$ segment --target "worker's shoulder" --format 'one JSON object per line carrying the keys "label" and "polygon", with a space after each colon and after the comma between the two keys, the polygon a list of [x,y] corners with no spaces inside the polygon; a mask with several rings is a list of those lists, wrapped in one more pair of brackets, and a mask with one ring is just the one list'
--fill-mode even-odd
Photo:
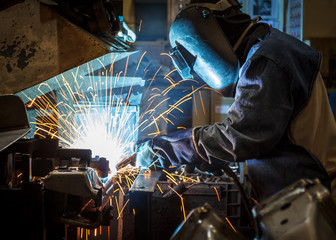
{"label": "worker's shoulder", "polygon": [[[271,28],[271,32],[266,36],[264,40],[260,42],[258,48],[251,57],[252,62],[256,58],[264,57],[268,58],[286,72],[289,76],[293,77],[297,77],[297,73],[302,73],[306,72],[307,75],[314,74],[319,69],[321,60],[321,55],[318,51],[299,40],[291,36],[276,29]],[[311,73],[307,74],[307,69],[310,69]]]}
{"label": "worker's shoulder", "polygon": [[258,49],[257,54],[259,54],[269,58],[276,62],[290,62],[296,60],[301,62],[304,61],[314,61],[312,62],[320,61],[320,53],[316,50],[296,38],[278,30],[272,27],[270,32],[261,43]]}

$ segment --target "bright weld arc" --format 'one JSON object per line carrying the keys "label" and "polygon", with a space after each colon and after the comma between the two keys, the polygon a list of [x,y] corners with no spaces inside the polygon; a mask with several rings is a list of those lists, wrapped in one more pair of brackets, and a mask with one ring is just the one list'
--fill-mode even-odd
{"label": "bright weld arc", "polygon": [[[41,109],[42,114],[38,114],[38,116],[44,117],[45,119],[49,119],[52,121],[52,125],[47,123],[45,124],[39,123],[49,129],[49,131],[41,128],[37,128],[37,132],[39,130],[47,133],[53,137],[57,137],[58,138],[64,143],[71,146],[71,142],[68,141],[64,138],[59,137],[61,136],[56,136],[57,132],[57,131],[53,133],[51,131],[52,127],[57,124],[57,122],[54,116],[48,114],[45,110]],[[63,115],[59,114],[57,110],[55,110],[57,106],[61,105],[72,112],[76,113],[76,111],[71,107],[67,104],[63,103],[63,106],[61,102],[56,105],[52,106],[52,109],[56,115],[58,119],[58,121],[76,131],[77,127],[73,125],[69,122],[67,118],[68,118],[67,115]],[[67,99],[67,95],[68,93],[73,96],[75,95],[80,97],[84,95],[80,93],[78,93],[78,88],[75,92],[66,81],[66,80],[63,75],[62,77],[62,81],[66,84],[64,84],[65,87],[60,90],[60,91],[65,99]],[[42,97],[45,102],[45,105],[49,106],[50,104],[49,100],[47,98],[43,97]],[[49,86],[44,83],[39,86],[40,91],[41,91],[41,87],[45,85],[49,88],[51,88]],[[79,87],[80,86],[76,78],[75,81],[77,88]],[[66,133],[68,132],[65,128],[64,130],[60,129],[62,133]],[[76,75],[72,73],[73,77],[76,77],[78,73],[76,71]],[[77,97],[73,98],[78,105],[77,98]],[[68,138],[71,138],[68,134],[64,135]],[[91,85],[88,89],[93,89]],[[95,96],[97,94],[95,94],[91,96]],[[31,102],[34,103],[38,106],[35,102]],[[49,115],[47,116],[42,116],[44,115]],[[57,81],[59,85],[59,81]],[[36,102],[36,97],[35,100]],[[38,134],[40,133],[35,133]]]}
{"label": "bright weld arc", "polygon": [[[85,103],[89,102],[88,106],[88,110],[95,110],[93,106],[95,102],[90,101],[88,96],[82,93],[81,87],[83,82],[79,83],[77,78],[78,72],[78,67],[76,73],[72,73],[76,85],[73,89],[67,81],[63,75],[58,80],[55,76],[56,81],[60,87],[59,93],[66,99],[73,98],[76,104],[80,104],[78,101]],[[48,116],[52,118],[51,120],[55,125],[59,122],[62,122],[63,125],[69,124],[68,128],[70,127],[80,135],[80,129],[76,129],[76,126],[72,125],[69,119],[71,119],[71,116],[58,111],[60,107],[65,108],[73,114],[79,111],[74,109],[74,108],[65,102],[64,103],[60,102],[56,104],[51,103],[50,99],[43,97],[46,105],[53,105],[52,110],[54,115]],[[169,114],[176,109],[182,112],[182,110],[178,108],[179,105],[191,99],[190,95],[195,95],[193,94],[202,87],[196,89],[192,88],[192,92],[186,95],[176,102],[174,105],[170,105],[168,110],[160,114],[157,118],[152,117],[153,121],[149,125],[155,124],[156,130],[157,130],[156,134],[161,132],[158,126],[157,122],[160,118],[173,124],[171,120],[164,117]],[[99,89],[96,88],[102,85],[93,83],[94,80],[90,73],[89,75],[90,83],[91,83],[87,90],[89,91],[94,101],[99,98]],[[112,94],[112,88],[110,88],[110,97],[108,98],[108,102],[105,102],[105,106],[111,106],[111,103],[115,103],[115,95]],[[45,125],[48,127],[50,136],[61,138],[60,137],[57,132],[51,133],[52,125]],[[163,91],[163,93],[167,93],[169,91],[177,85],[181,83],[182,81],[176,83],[173,81],[174,83]],[[67,135],[61,135],[67,137],[59,139],[70,146],[71,144],[66,138],[71,139],[70,135],[66,134]],[[134,182],[126,175],[124,175],[128,188],[130,183]],[[177,185],[177,183],[172,175],[166,172],[168,178]],[[124,71],[120,71],[116,76],[116,81],[113,83],[116,84],[120,77],[123,72]],[[143,58],[146,52],[144,52],[139,61],[137,68],[138,69]],[[40,90],[44,86],[50,89],[50,87],[47,83],[39,86]],[[183,208],[184,216],[185,218],[185,211],[183,202],[183,198],[181,198],[182,208]],[[160,70],[161,66],[156,72],[151,82],[152,83],[157,74]],[[61,129],[60,127],[59,131],[61,132],[68,133],[67,129]],[[169,76],[174,70],[165,75],[171,83]],[[112,86],[112,78],[113,74],[111,71],[110,85]],[[36,97],[31,104],[36,106]],[[41,115],[48,115],[46,111],[42,111]],[[107,85],[107,78],[108,74],[105,74],[105,82]],[[119,101],[120,99],[117,98],[117,104],[120,108]],[[120,183],[123,183],[120,174],[119,179]],[[121,185],[117,182],[122,192],[123,190]],[[124,72],[124,78],[126,74],[127,66]],[[83,109],[79,109],[84,114],[86,114]],[[113,69],[113,64],[111,64],[110,70]],[[119,201],[115,198],[117,206]],[[187,178],[183,177],[183,180],[189,180]],[[49,132],[43,129],[39,129],[42,131]],[[190,181],[197,181],[193,179],[189,179]],[[159,185],[158,187],[163,194],[162,189],[161,190]],[[157,107],[159,106],[154,106],[154,111]],[[91,72],[88,64],[89,73]],[[162,92],[161,95],[157,95],[157,97],[162,96]],[[100,75],[98,80],[101,80]],[[82,80],[85,79],[81,76]],[[143,114],[140,118],[144,116]],[[163,100],[167,101],[168,99]],[[106,88],[105,94],[107,90]]]}

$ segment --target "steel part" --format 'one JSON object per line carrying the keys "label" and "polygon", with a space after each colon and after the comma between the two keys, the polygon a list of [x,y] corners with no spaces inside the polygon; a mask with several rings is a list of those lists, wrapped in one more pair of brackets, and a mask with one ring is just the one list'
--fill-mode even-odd
{"label": "steel part", "polygon": [[[43,187],[40,181],[34,180],[34,169],[42,170],[46,166],[36,165],[35,159],[43,160],[47,155],[51,158],[56,157],[57,140],[44,139],[44,141],[40,139],[21,139],[16,141],[4,150],[0,152],[0,166],[8,169],[6,174],[11,175],[11,182],[8,184],[7,180],[1,182],[0,194],[7,197],[0,199],[1,205],[3,208],[2,215],[8,219],[8,224],[3,225],[3,229],[10,232],[12,239],[21,239],[26,238],[28,233],[30,238],[37,239],[43,239],[45,232],[45,204],[44,200]],[[21,226],[18,232],[17,225]],[[51,169],[48,167],[43,171]],[[3,163],[7,160],[4,167]]]}
{"label": "steel part", "polygon": [[112,195],[114,190],[114,188],[113,188],[116,183],[117,179],[115,177],[111,177],[113,178],[108,179],[104,184],[103,188],[104,190],[103,194],[107,196],[106,200],[108,200],[108,196]]}
{"label": "steel part", "polygon": [[243,184],[244,176],[244,164],[237,164],[229,165],[225,163],[222,164],[217,167],[220,168],[224,171],[225,175],[219,176],[208,176],[205,174],[200,174],[207,177],[201,181],[205,181],[203,182],[219,181],[223,180],[227,177],[236,187],[240,193],[241,198],[244,206],[249,216],[251,224],[253,225],[254,224],[254,220],[251,214],[251,206],[246,192],[242,185]]}
{"label": "steel part", "polygon": [[253,209],[253,213],[259,228],[259,234],[263,240],[283,240],[296,239],[319,240],[336,239],[336,206],[332,199],[328,190],[316,179],[313,181],[301,179],[258,205]]}
{"label": "steel part", "polygon": [[152,192],[137,191],[135,192],[130,192],[130,197],[131,205],[135,212],[134,221],[134,234],[136,240],[138,235],[139,237],[140,235],[142,239],[145,239],[150,240],[152,235]]}
{"label": "steel part", "polygon": [[79,170],[83,170],[85,171],[90,164],[92,154],[90,149],[61,149],[61,148],[57,150],[57,155],[60,159],[60,164],[59,169],[67,171],[70,166],[71,168],[73,160],[79,161],[78,162],[78,168]]}
{"label": "steel part", "polygon": [[[59,217],[59,221],[65,224],[73,226],[92,229],[102,225],[103,221],[103,214],[102,209],[100,209],[99,201],[96,200],[88,211],[86,211],[90,213],[82,212],[81,213],[76,215],[72,214],[69,216],[66,215],[66,213]],[[101,199],[101,193],[100,196],[96,199]],[[70,210],[72,210],[71,207]]]}
{"label": "steel part", "polygon": [[210,205],[206,204],[204,206],[194,209],[190,213],[185,221],[178,227],[176,231],[170,239],[173,240],[184,240],[188,239],[199,240],[247,240],[244,236],[237,232],[233,230],[229,225],[224,222],[215,214]]}
{"label": "steel part", "polygon": [[29,124],[26,111],[25,106],[22,100],[18,96],[12,95],[0,95],[0,107],[1,111],[0,118],[0,152],[28,133],[30,130]]}
{"label": "steel part", "polygon": [[130,189],[130,197],[131,205],[135,211],[135,236],[140,236],[144,239],[151,240],[151,233],[152,211],[151,213],[152,205],[152,194],[156,187],[157,182],[162,172],[161,170],[153,171],[149,169],[141,169],[141,170],[137,177],[133,183]]}
{"label": "steel part", "polygon": [[[19,139],[3,151],[1,152],[2,158],[8,159],[6,163],[2,162],[2,165],[7,171],[0,173],[5,175],[0,177],[2,181],[0,185],[7,185],[11,188],[14,187],[18,187],[22,185],[30,182],[34,176],[45,177],[50,171],[54,170],[54,159],[56,156],[56,150],[58,146],[58,141],[55,139]],[[8,183],[8,179],[12,178],[12,182]],[[20,174],[20,180],[18,177]],[[37,163],[41,163],[40,165]]]}
{"label": "steel part", "polygon": [[130,165],[135,166],[136,158],[136,154],[133,154],[133,155],[129,157],[122,160],[116,164],[116,169],[119,170],[125,167],[130,164]]}
{"label": "steel part", "polygon": [[149,192],[153,193],[156,187],[157,182],[162,173],[162,171],[160,170],[153,171],[149,169],[141,169],[141,170],[137,177],[133,183],[130,189],[131,192]]}
{"label": "steel part", "polygon": [[79,171],[77,167],[77,169],[65,171],[60,171],[56,170],[50,173],[44,180],[44,185],[46,189],[64,193],[82,197],[91,198],[97,198],[98,192],[102,189],[103,185],[102,183],[93,169],[89,168],[85,171]]}
{"label": "steel part", "polygon": [[109,161],[105,158],[104,157],[100,158],[99,156],[94,157],[96,158],[92,158],[91,162],[89,164],[90,167],[95,169],[97,172],[97,173],[100,178],[104,178],[108,177],[108,173],[110,169],[109,168]]}

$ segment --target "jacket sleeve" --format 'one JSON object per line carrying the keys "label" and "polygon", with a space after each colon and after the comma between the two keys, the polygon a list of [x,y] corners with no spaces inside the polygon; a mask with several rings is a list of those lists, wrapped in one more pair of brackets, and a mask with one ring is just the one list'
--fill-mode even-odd
{"label": "jacket sleeve", "polygon": [[155,153],[156,151],[159,158],[159,160],[162,167],[169,167],[170,165],[179,166],[183,164],[196,164],[200,162],[204,162],[196,152],[192,139],[192,129],[188,129],[186,130],[181,130],[165,135],[155,137],[152,141],[152,148]]}
{"label": "jacket sleeve", "polygon": [[194,128],[193,133],[193,141],[196,152],[200,155],[202,159],[211,163],[212,158],[228,161],[244,161],[248,159],[258,158],[269,151],[279,142],[286,130],[292,114],[293,106],[293,101],[291,93],[291,83],[289,78],[284,71],[271,60],[260,55],[258,58],[252,58],[245,63],[241,70],[240,77],[236,87],[235,101],[228,111],[228,117],[223,122],[208,126],[198,127]]}

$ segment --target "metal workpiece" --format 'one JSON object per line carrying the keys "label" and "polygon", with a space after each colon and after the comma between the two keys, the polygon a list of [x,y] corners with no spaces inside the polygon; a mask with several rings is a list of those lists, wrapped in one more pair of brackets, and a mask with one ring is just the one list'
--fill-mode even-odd
{"label": "metal workpiece", "polygon": [[0,107],[1,111],[0,118],[0,152],[28,133],[30,130],[27,114],[24,103],[18,96],[12,95],[0,95]]}
{"label": "metal workpiece", "polygon": [[170,239],[173,240],[184,240],[188,239],[199,240],[236,240],[247,240],[244,236],[232,229],[229,224],[225,223],[222,219],[218,217],[209,204],[206,204],[201,207],[196,208],[191,211],[188,216],[185,222],[184,222],[178,227],[176,231]]}
{"label": "metal workpiece", "polygon": [[322,185],[318,179],[312,181],[310,180],[302,179],[257,205],[253,210],[254,216],[258,225],[260,238],[264,240],[283,240],[296,239],[319,240],[336,239],[336,206],[330,195],[329,191]]}
{"label": "metal workpiece", "polygon": [[57,150],[57,156],[60,160],[59,168],[57,169],[61,170],[68,171],[69,169],[73,164],[73,162],[77,162],[78,168],[77,170],[81,170],[86,171],[88,166],[89,166],[91,161],[92,151],[89,149],[75,149],[71,148],[67,149],[59,148]]}
{"label": "metal workpiece", "polygon": [[150,240],[152,235],[151,231],[152,225],[152,197],[154,190],[155,192],[156,185],[163,171],[159,170],[153,171],[149,169],[141,169],[141,170],[130,189],[130,197],[131,205],[136,212],[135,217],[135,236],[141,236],[145,239]]}
{"label": "metal workpiece", "polygon": [[[145,179],[146,174],[140,174],[134,182],[135,184],[139,180],[137,184],[139,191],[129,191],[130,209],[134,209],[134,236],[140,236],[144,239],[169,239],[178,226],[184,219],[184,215],[193,209],[202,206],[206,202],[210,204],[221,219],[227,218],[234,227],[239,231],[250,236],[254,232],[249,223],[247,215],[241,201],[241,196],[234,184],[228,181],[227,177],[223,176],[213,176],[202,173],[187,174],[186,176],[180,173],[181,168],[167,169],[156,182],[157,173],[153,171],[147,173],[147,178]],[[198,179],[196,182],[192,181],[184,182],[183,177]],[[148,182],[148,188],[144,188],[140,183]],[[123,231],[127,232],[130,228],[127,224]],[[170,180],[174,175],[177,185]],[[184,239],[193,239],[189,237]],[[155,188],[153,193],[152,188]],[[134,183],[131,190],[135,185]]]}
{"label": "metal workpiece", "polygon": [[79,227],[89,229],[96,228],[103,225],[108,225],[112,217],[112,207],[109,203],[109,196],[107,193],[111,194],[110,189],[113,188],[114,178],[110,178],[104,184],[93,169],[89,167],[79,169],[79,167],[69,167],[65,170],[59,169],[49,173],[49,175],[44,179],[43,184],[47,195],[52,196],[49,203],[56,212],[51,215],[56,215],[61,223],[68,224],[73,227]]}
{"label": "metal workpiece", "polygon": [[89,168],[85,171],[78,171],[78,169],[71,170],[67,171],[60,171],[56,170],[50,173],[44,180],[44,185],[46,189],[64,193],[82,197],[93,198],[97,198],[98,191],[102,189],[103,185],[94,170]]}
{"label": "metal workpiece", "polygon": [[119,170],[127,166],[128,165],[130,165],[135,166],[136,162],[136,154],[133,154],[133,155],[118,162],[115,167],[116,167],[117,170]]}
{"label": "metal workpiece", "polygon": [[131,192],[149,192],[153,193],[155,189],[157,182],[162,173],[162,171],[160,170],[152,171],[154,170],[146,169],[141,169],[141,170],[130,189]]}

